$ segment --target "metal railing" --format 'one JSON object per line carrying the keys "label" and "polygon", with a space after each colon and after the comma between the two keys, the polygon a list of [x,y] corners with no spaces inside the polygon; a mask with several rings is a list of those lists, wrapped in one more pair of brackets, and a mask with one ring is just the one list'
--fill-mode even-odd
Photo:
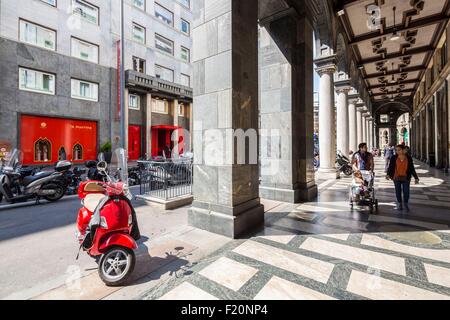
{"label": "metal railing", "polygon": [[164,200],[168,200],[187,195],[192,195],[193,171],[192,160],[184,160],[182,161],[165,161],[161,162],[155,161],[138,161],[140,176],[140,194]]}

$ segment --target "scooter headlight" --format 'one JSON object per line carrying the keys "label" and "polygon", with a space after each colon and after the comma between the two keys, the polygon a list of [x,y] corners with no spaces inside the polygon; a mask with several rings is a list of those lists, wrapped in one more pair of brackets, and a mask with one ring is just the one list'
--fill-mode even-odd
{"label": "scooter headlight", "polygon": [[100,221],[100,226],[105,229],[108,229],[108,224],[107,226],[106,218],[103,216],[101,216]]}
{"label": "scooter headlight", "polygon": [[128,218],[128,225],[131,226],[132,224],[132,215],[130,214]]}

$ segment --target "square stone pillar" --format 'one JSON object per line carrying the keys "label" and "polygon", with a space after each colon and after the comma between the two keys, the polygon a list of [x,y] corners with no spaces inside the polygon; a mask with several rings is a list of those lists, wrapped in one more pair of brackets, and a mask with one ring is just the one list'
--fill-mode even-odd
{"label": "square stone pillar", "polygon": [[296,18],[288,16],[269,23],[260,29],[260,47],[259,51],[260,71],[260,115],[261,137],[261,179],[260,194],[262,198],[293,203],[311,200],[317,196],[317,187],[315,181],[313,162],[313,144],[314,121],[313,98],[313,34],[311,25],[306,18]]}
{"label": "square stone pillar", "polygon": [[258,131],[258,57],[257,0],[236,0],[204,1],[200,0],[195,2],[194,13],[193,45],[194,79],[194,182],[193,187],[194,201],[188,215],[189,225],[212,232],[235,238],[245,234],[254,229],[262,227],[264,222],[264,209],[259,200]]}
{"label": "square stone pillar", "polygon": [[145,138],[146,144],[146,148],[147,159],[150,159],[152,155],[152,95],[147,93],[146,98],[146,128],[145,130],[146,134],[146,140]]}

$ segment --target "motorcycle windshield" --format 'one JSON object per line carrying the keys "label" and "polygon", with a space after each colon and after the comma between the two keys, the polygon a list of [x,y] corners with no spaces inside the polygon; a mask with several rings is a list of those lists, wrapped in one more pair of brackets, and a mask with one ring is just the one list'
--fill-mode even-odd
{"label": "motorcycle windshield", "polygon": [[99,152],[97,159],[99,162],[104,161],[105,161],[105,156],[103,152],[101,152],[100,154]]}
{"label": "motorcycle windshield", "polygon": [[112,179],[117,182],[119,182],[128,183],[128,179],[127,154],[126,150],[122,148],[117,148],[113,154],[111,165],[111,167]]}
{"label": "motorcycle windshield", "polygon": [[7,158],[5,163],[5,167],[8,167],[15,168],[21,163],[23,155],[21,151],[17,149],[14,149]]}

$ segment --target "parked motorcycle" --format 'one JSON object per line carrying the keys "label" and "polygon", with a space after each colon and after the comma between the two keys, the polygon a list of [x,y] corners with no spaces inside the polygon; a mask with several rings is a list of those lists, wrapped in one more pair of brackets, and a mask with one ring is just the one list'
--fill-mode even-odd
{"label": "parked motorcycle", "polygon": [[19,150],[15,149],[11,154],[10,158],[3,168],[0,174],[0,193],[5,200],[11,203],[23,202],[32,199],[36,199],[37,204],[42,197],[48,201],[53,202],[60,200],[64,195],[66,191],[65,185],[61,181],[62,173],[58,172],[40,172],[39,174],[23,176],[22,177],[20,163],[21,153]]}
{"label": "parked motorcycle", "polygon": [[67,194],[72,195],[77,193],[80,184],[82,180],[81,176],[87,172],[83,168],[75,167],[72,171],[72,162],[65,160],[56,163],[55,167],[55,171],[62,173],[61,181],[65,186]]}
{"label": "parked motorcycle", "polygon": [[83,206],[79,211],[77,221],[78,233],[77,237],[80,244],[80,248],[87,252],[92,258],[97,258],[99,276],[107,286],[119,286],[125,283],[133,271],[136,258],[133,250],[137,249],[137,241],[140,237],[136,215],[131,202],[131,194],[127,185],[128,177],[126,154],[124,149],[119,149],[114,153],[117,160],[112,162],[116,167],[107,172],[107,163],[101,160],[97,165],[97,170],[105,175],[107,181],[86,181],[81,183],[78,194]]}
{"label": "parked motorcycle", "polygon": [[140,170],[139,166],[135,166],[137,167],[132,167],[128,169],[128,175],[129,185],[131,186],[135,186],[140,184],[141,183],[140,174]]}
{"label": "parked motorcycle", "polygon": [[347,176],[351,176],[353,173],[353,169],[350,163],[350,160],[344,155],[343,155],[341,151],[338,151],[337,154],[336,158],[336,162],[338,166],[338,170],[343,173]]}

